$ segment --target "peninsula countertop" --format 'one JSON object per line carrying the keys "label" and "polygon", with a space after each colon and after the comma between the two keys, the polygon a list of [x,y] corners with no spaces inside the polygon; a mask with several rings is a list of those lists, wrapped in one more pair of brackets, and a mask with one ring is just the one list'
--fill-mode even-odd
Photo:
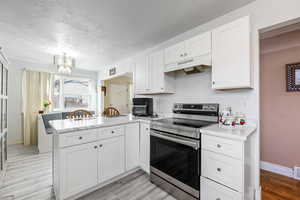
{"label": "peninsula countertop", "polygon": [[57,134],[58,134],[70,132],[81,130],[89,129],[119,125],[131,123],[144,121],[145,122],[149,122],[153,120],[155,120],[163,118],[162,116],[156,117],[155,118],[149,117],[136,117],[132,115],[126,115],[128,116],[108,117],[100,117],[90,118],[78,120],[71,119],[57,120],[50,121],[49,123],[54,130],[56,135]]}

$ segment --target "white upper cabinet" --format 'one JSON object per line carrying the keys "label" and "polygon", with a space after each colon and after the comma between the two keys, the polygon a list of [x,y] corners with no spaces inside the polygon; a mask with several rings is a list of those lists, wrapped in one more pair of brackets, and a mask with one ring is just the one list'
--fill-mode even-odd
{"label": "white upper cabinet", "polygon": [[175,92],[174,81],[174,77],[164,73],[164,52],[162,51],[158,51],[149,55],[149,74],[150,80],[149,78],[150,92],[153,93],[173,93]]}
{"label": "white upper cabinet", "polygon": [[200,57],[204,56],[208,56],[208,60],[203,64],[210,65],[211,65],[211,32],[207,32],[207,33],[202,34],[194,37],[190,39],[186,40],[185,45],[185,52],[184,56],[189,58],[193,58],[196,60]]}
{"label": "white upper cabinet", "polygon": [[184,55],[185,51],[185,46],[184,42],[181,42],[165,49],[165,64],[168,65],[173,65],[177,63]]}
{"label": "white upper cabinet", "polygon": [[165,64],[165,72],[168,72],[177,70],[188,67],[199,65],[211,65],[211,32],[206,32],[172,46],[167,48],[164,50]]}
{"label": "white upper cabinet", "polygon": [[248,88],[252,88],[251,81],[251,76],[250,53],[250,21],[249,16],[247,16],[230,23],[217,28],[212,32],[212,87],[215,89],[229,89]]}
{"label": "white upper cabinet", "polygon": [[136,59],[135,66],[135,71],[134,75],[135,79],[134,81],[135,91],[136,94],[145,93],[149,92],[149,75],[148,58],[145,56]]}
{"label": "white upper cabinet", "polygon": [[135,72],[135,94],[150,94],[169,93],[173,93],[175,92],[174,85],[174,77],[164,73],[164,52],[162,51],[157,51],[147,56],[139,58],[136,61]]}

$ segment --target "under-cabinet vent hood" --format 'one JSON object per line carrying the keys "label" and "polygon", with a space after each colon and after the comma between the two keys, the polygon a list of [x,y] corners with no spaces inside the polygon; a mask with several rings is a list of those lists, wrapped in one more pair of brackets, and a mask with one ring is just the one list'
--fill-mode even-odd
{"label": "under-cabinet vent hood", "polygon": [[182,70],[187,74],[197,73],[202,72],[204,67],[211,66],[211,53],[192,58],[188,58],[178,62],[174,63],[171,65],[169,65],[165,66],[165,71],[166,73],[171,72]]}
{"label": "under-cabinet vent hood", "polygon": [[204,72],[205,68],[210,67],[205,65],[201,65],[199,66],[190,67],[182,69],[185,74],[190,75],[188,74],[200,73]]}

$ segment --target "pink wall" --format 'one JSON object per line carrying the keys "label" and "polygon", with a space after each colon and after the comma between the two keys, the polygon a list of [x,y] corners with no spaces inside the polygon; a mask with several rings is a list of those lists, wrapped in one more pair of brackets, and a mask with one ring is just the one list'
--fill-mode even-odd
{"label": "pink wall", "polygon": [[261,121],[261,160],[289,167],[300,166],[300,92],[286,92],[286,86],[285,65],[291,63],[300,62],[300,31],[296,31],[284,34],[280,36],[262,40],[261,43]]}

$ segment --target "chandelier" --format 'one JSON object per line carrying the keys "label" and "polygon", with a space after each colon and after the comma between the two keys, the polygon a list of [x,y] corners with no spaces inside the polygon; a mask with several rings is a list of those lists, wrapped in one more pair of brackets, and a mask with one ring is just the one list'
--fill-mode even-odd
{"label": "chandelier", "polygon": [[54,64],[57,68],[58,73],[63,74],[65,74],[70,75],[72,72],[72,70],[75,66],[75,59],[70,56],[67,56],[66,53],[63,53],[63,55],[55,55],[54,58]]}

